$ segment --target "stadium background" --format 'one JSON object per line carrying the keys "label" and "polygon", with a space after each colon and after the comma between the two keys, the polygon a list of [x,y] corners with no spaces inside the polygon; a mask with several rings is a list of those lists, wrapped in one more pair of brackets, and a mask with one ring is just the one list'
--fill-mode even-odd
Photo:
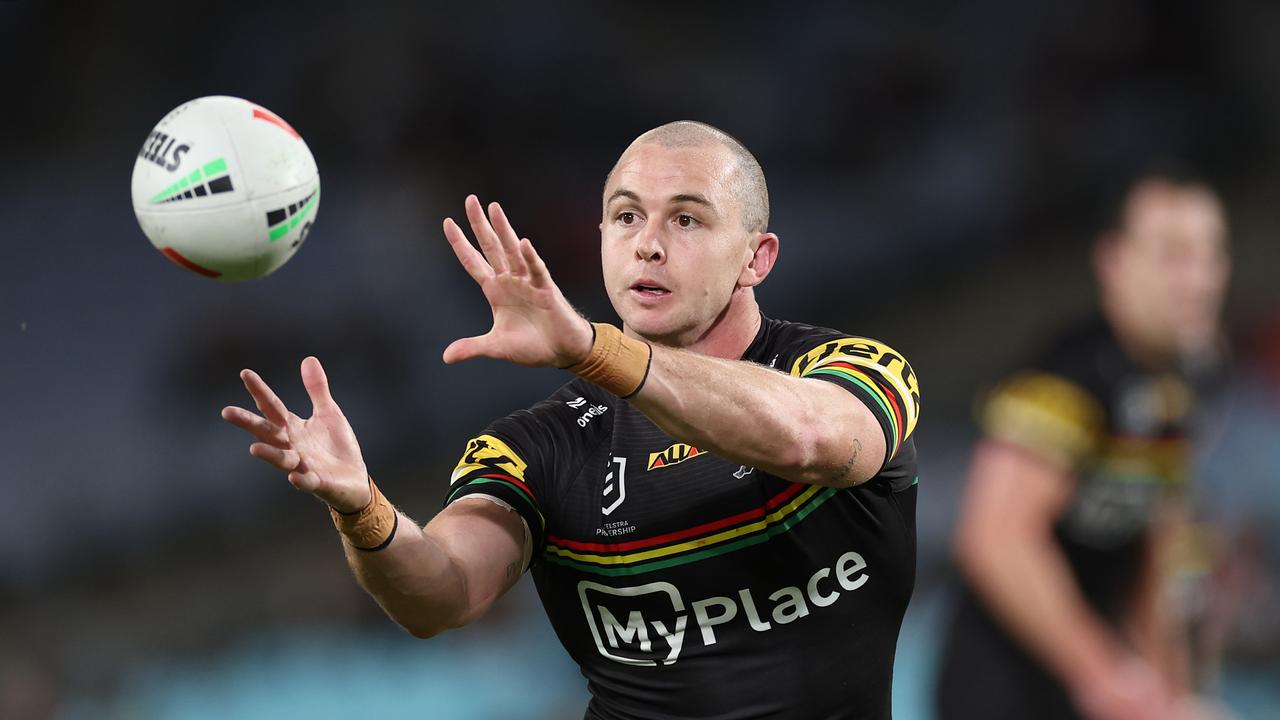
{"label": "stadium background", "polygon": [[[351,580],[323,509],[246,454],[243,434],[217,419],[221,406],[246,400],[235,373],[254,366],[292,403],[305,407],[296,365],[306,353],[319,355],[387,495],[421,520],[435,512],[464,439],[493,417],[541,398],[564,376],[482,362],[445,368],[438,355],[450,339],[488,327],[484,299],[452,258],[438,225],[471,192],[503,201],[517,228],[535,240],[569,298],[596,319],[614,318],[600,286],[596,244],[600,185],[615,156],[638,132],[671,119],[700,118],[736,134],[759,156],[769,179],[782,262],[761,292],[765,312],[885,338],[910,356],[923,384],[918,587],[901,641],[895,690],[899,718],[927,718],[932,654],[951,579],[946,543],[972,440],[971,399],[1060,323],[1093,307],[1087,252],[1099,194],[1149,157],[1188,157],[1219,183],[1232,215],[1236,265],[1228,317],[1237,362],[1202,451],[1199,507],[1235,548],[1256,548],[1264,571],[1247,582],[1214,688],[1243,718],[1274,717],[1280,705],[1280,244],[1280,43],[1280,7],[1266,2],[1178,3],[1137,2],[1031,3],[998,0],[959,4],[746,4],[725,12],[688,3],[449,3],[332,5],[0,2],[0,452],[0,718],[336,717],[559,718],[580,717],[584,684],[553,638],[527,580],[479,625],[423,643],[395,629]],[[227,287],[175,269],[148,245],[129,210],[128,182],[135,154],[150,127],[174,105],[207,93],[249,97],[283,116],[307,138],[320,166],[325,194],[315,230],[298,256],[268,280]]]}

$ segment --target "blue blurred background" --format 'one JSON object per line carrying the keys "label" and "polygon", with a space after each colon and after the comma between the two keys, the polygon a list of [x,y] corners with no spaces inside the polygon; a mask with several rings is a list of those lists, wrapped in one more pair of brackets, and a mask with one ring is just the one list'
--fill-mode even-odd
{"label": "blue blurred background", "polygon": [[[423,522],[437,510],[463,442],[492,418],[541,399],[566,376],[484,362],[444,367],[439,354],[450,340],[487,329],[487,304],[451,255],[438,224],[471,192],[503,202],[517,228],[535,241],[567,296],[594,319],[615,320],[601,287],[596,233],[602,180],[620,151],[641,131],[673,119],[702,119],[737,135],[762,160],[770,185],[781,263],[760,294],[765,313],[883,338],[911,358],[923,388],[918,586],[902,637],[895,684],[897,718],[928,718],[934,648],[952,584],[947,537],[975,432],[972,399],[1056,328],[1095,305],[1086,252],[1097,228],[1099,193],[1154,157],[1179,156],[1201,167],[1221,188],[1233,223],[1235,273],[1227,315],[1235,364],[1202,442],[1197,509],[1224,541],[1209,586],[1233,603],[1205,689],[1246,719],[1280,715],[1280,205],[1280,6],[1270,3],[1053,2],[740,4],[547,2],[469,2],[364,4],[0,2],[0,498],[0,718],[272,718],[287,717],[580,718],[586,685],[556,642],[527,580],[477,625],[423,643],[398,630],[351,579],[324,509],[246,453],[247,439],[217,418],[222,405],[247,401],[236,372],[253,366],[293,405],[307,407],[296,369],[305,354],[320,356],[379,483],[394,501]],[[316,226],[299,256],[266,280],[226,286],[177,270],[147,243],[129,208],[129,173],[146,133],[173,106],[210,93],[244,96],[285,117],[310,143],[325,191]]]}

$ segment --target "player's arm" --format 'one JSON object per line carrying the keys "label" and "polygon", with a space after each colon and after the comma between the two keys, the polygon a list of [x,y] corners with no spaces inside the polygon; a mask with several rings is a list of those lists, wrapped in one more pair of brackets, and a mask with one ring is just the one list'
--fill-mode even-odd
{"label": "player's arm", "polygon": [[1169,588],[1169,581],[1174,575],[1179,553],[1184,550],[1192,528],[1186,498],[1177,497],[1163,502],[1144,549],[1142,564],[1127,623],[1129,637],[1136,650],[1163,674],[1171,690],[1179,696],[1192,692],[1190,651],[1187,636]]}
{"label": "player's arm", "polygon": [[[861,400],[830,382],[794,377],[749,363],[711,358],[680,350],[654,347],[642,392],[629,399],[669,434],[738,462],[763,469],[796,482],[836,486],[854,485],[874,476],[897,447],[889,448],[884,427]],[[566,301],[530,242],[517,236],[498,203],[490,203],[487,217],[474,195],[466,199],[467,216],[479,246],[478,252],[452,218],[444,222],[444,231],[460,263],[481,288],[493,310],[494,326],[486,335],[454,341],[445,351],[446,363],[483,355],[529,366],[571,367],[592,359],[601,345],[588,323]],[[895,447],[904,442],[910,429],[905,424],[895,435]]]}
{"label": "player's arm", "polygon": [[427,637],[475,619],[518,580],[528,540],[522,519],[513,511],[481,499],[461,500],[443,511],[424,528],[390,506],[371,482],[353,431],[331,395],[323,369],[314,357],[302,361],[302,379],[313,404],[313,415],[305,420],[292,413],[256,373],[246,370],[240,374],[261,415],[238,407],[223,408],[222,418],[255,436],[249,452],[287,475],[290,484],[328,504],[343,534],[348,561],[357,579],[394,620],[418,637]]}
{"label": "player's arm", "polygon": [[668,434],[739,463],[756,467],[795,482],[840,487],[860,484],[878,473],[886,459],[886,439],[881,425],[867,405],[840,386],[822,380],[794,377],[759,365],[711,357],[687,351],[655,346],[645,384],[629,401]]}
{"label": "player's arm", "polygon": [[516,512],[480,498],[463,498],[445,508],[422,529],[401,512],[397,520],[398,529],[390,544],[376,552],[363,551],[344,538],[347,561],[360,584],[383,608],[390,617],[416,637],[425,638],[468,623],[482,616],[497,599],[514,585],[522,573],[526,539],[522,521]]}
{"label": "player's arm", "polygon": [[1167,699],[1150,668],[1139,659],[1087,604],[1053,535],[1054,525],[1071,496],[1074,479],[1070,468],[1012,443],[985,439],[976,449],[957,523],[954,548],[958,567],[976,593],[1003,627],[1067,687],[1088,718],[1166,718]]}

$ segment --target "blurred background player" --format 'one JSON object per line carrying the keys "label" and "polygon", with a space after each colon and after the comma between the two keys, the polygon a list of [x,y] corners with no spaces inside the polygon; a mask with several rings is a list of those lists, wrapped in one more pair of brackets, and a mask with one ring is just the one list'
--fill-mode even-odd
{"label": "blurred background player", "polygon": [[1187,644],[1167,589],[1175,549],[1188,524],[1187,489],[1190,462],[1188,430],[1194,406],[1193,378],[1213,366],[1219,344],[1219,314],[1229,274],[1227,227],[1219,197],[1205,182],[1175,171],[1141,175],[1126,191],[1112,220],[1093,247],[1093,264],[1100,291],[1100,315],[1058,337],[1040,357],[997,387],[985,400],[980,416],[985,436],[976,447],[957,522],[954,550],[964,587],[943,648],[937,699],[940,718],[1088,718],[1092,720],[1135,720],[1178,717],[1191,688]]}

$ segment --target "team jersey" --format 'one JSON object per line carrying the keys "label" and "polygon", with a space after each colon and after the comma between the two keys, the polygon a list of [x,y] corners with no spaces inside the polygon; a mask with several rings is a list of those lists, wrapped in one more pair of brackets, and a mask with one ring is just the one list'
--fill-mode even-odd
{"label": "team jersey", "polygon": [[742,358],[796,377],[835,383],[867,405],[878,419],[887,444],[881,472],[856,488],[839,489],[793,483],[756,468],[735,463],[669,436],[627,402],[577,378],[544,401],[496,421],[469,443],[452,477],[447,503],[475,494],[495,496],[519,512],[531,530],[535,551],[529,569],[555,633],[588,680],[587,718],[621,719],[889,718],[892,670],[898,632],[915,580],[916,455],[912,435],[921,407],[916,377],[904,358],[882,343],[821,328],[763,318],[760,331]]}
{"label": "team jersey", "polygon": [[[1071,497],[1054,526],[1054,537],[1086,601],[1098,615],[1119,631],[1143,567],[1149,532],[1164,499],[1185,492],[1190,468],[1188,437],[1193,393],[1185,378],[1176,371],[1156,372],[1139,366],[1125,354],[1107,324],[1099,317],[1057,338],[1035,363],[998,386],[984,401],[979,418],[987,437],[1018,446],[1068,470],[1076,482]],[[1046,708],[1061,707],[1064,717],[1074,717],[1069,700],[1058,684],[1006,633],[967,587],[961,594],[943,658],[939,700],[944,717],[1058,717]]]}

